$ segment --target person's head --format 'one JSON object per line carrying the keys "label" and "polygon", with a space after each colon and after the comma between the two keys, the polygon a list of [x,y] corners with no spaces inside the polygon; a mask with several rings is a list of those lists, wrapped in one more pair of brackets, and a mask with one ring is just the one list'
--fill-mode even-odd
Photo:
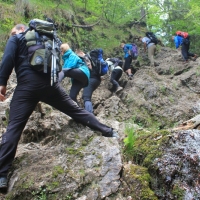
{"label": "person's head", "polygon": [[63,43],[60,47],[61,52],[62,56],[66,51],[68,51],[70,48],[68,43]]}
{"label": "person's head", "polygon": [[124,48],[125,44],[126,43],[121,43],[120,46],[122,48]]}
{"label": "person's head", "polygon": [[143,37],[139,37],[139,41],[142,41]]}
{"label": "person's head", "polygon": [[22,24],[18,24],[12,28],[10,35],[13,35],[21,33],[25,31],[28,27],[26,25]]}

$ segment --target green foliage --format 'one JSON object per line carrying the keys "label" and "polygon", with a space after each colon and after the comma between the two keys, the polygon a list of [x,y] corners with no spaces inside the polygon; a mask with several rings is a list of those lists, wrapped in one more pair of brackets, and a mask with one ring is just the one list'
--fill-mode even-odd
{"label": "green foliage", "polygon": [[2,20],[0,25],[1,31],[4,31],[9,33],[11,29],[13,26],[14,22],[12,18],[7,18],[3,20]]}
{"label": "green foliage", "polygon": [[53,171],[52,175],[55,179],[59,174],[63,174],[64,173],[64,169],[60,166],[55,166]]}
{"label": "green foliage", "polygon": [[39,191],[34,191],[33,190],[32,195],[36,196],[34,198],[34,200],[47,200],[46,189],[41,187],[40,187]]}
{"label": "green foliage", "polygon": [[162,85],[160,87],[160,92],[164,95],[166,95],[167,90],[166,86]]}
{"label": "green foliage", "polygon": [[177,200],[182,200],[184,197],[185,192],[184,189],[180,188],[179,185],[175,184],[174,184],[173,188],[172,193]]}
{"label": "green foliage", "polygon": [[127,158],[131,158],[133,157],[134,149],[134,144],[136,140],[137,136],[137,135],[133,128],[127,127],[126,126],[125,133],[127,136],[124,140],[124,147],[125,145],[124,154],[125,154]]}
{"label": "green foliage", "polygon": [[66,196],[65,199],[66,200],[71,200],[72,199],[72,195],[70,194]]}
{"label": "green foliage", "polygon": [[[3,35],[8,34],[13,25],[20,23],[28,23],[30,19],[35,18],[43,19],[44,15],[54,19],[59,26],[59,35],[63,41],[68,42],[70,41],[75,48],[80,48],[85,50],[89,50],[93,48],[101,47],[105,50],[105,54],[109,56],[112,51],[118,47],[121,40],[129,40],[130,35],[142,34],[135,32],[136,28],[135,26],[131,28],[131,24],[137,21],[146,23],[149,30],[156,32],[158,36],[160,35],[162,41],[170,46],[174,46],[170,39],[177,29],[187,31],[192,35],[191,40],[192,41],[191,50],[198,54],[200,52],[199,41],[200,28],[199,27],[199,14],[200,3],[194,0],[166,0],[162,1],[146,0],[142,0],[138,1],[134,0],[125,1],[117,0],[103,0],[99,1],[93,0],[80,0],[67,2],[62,0],[53,1],[49,0],[39,1],[41,0],[20,1],[9,0],[5,1],[2,1],[3,6],[0,10],[2,14],[0,18],[0,37],[1,41],[0,46],[0,55],[1,55],[5,45],[6,40]],[[89,29],[85,29],[73,27],[73,24],[80,25],[89,25],[94,24],[99,21],[99,23]],[[127,28],[127,24],[129,24],[129,29]],[[117,57],[122,55],[113,55]],[[18,8],[14,5],[16,4]]]}

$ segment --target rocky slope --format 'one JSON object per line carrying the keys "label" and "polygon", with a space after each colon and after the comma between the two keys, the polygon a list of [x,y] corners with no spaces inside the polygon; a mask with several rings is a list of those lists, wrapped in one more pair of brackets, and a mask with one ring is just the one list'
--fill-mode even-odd
{"label": "rocky slope", "polygon": [[[109,125],[119,132],[120,140],[102,137],[100,133],[76,123],[67,116],[42,103],[42,108],[45,115],[37,107],[31,116],[23,132],[13,167],[10,173],[9,190],[7,194],[2,194],[1,199],[27,199],[31,200],[40,199],[63,199],[92,200],[105,199],[109,200],[142,199],[198,199],[199,195],[198,187],[199,149],[198,151],[199,132],[194,130],[183,132],[179,131],[175,132],[168,130],[176,125],[193,117],[200,112],[199,90],[200,68],[200,58],[185,64],[181,60],[180,52],[164,47],[159,47],[156,57],[159,66],[153,68],[148,66],[147,55],[141,52],[138,61],[133,61],[134,79],[129,81],[124,73],[119,84],[125,89],[116,96],[110,90],[109,75],[105,76],[100,86],[93,94],[93,99],[95,114],[100,121]],[[5,102],[0,103],[1,133],[5,132],[9,111],[9,104],[15,84],[15,74],[11,75],[8,87],[8,98]],[[127,128],[138,131],[138,135],[132,157],[126,158],[123,153],[124,149],[123,139],[127,136]],[[67,79],[62,83],[68,92],[70,85],[69,80]],[[167,132],[161,132],[164,128],[168,128]],[[82,106],[81,93],[79,99]],[[194,159],[196,163],[190,166]],[[155,153],[160,150],[161,154]],[[191,151],[187,151],[192,146]],[[144,132],[148,135],[143,136]],[[192,142],[196,142],[194,146]]]}

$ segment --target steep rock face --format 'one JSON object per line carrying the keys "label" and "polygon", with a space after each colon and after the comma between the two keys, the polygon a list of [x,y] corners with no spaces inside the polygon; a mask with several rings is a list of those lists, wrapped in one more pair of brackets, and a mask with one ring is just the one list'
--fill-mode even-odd
{"label": "steep rock face", "polygon": [[42,119],[40,113],[36,111],[33,112],[23,132],[22,137],[17,152],[16,158],[10,175],[8,199],[34,199],[42,194],[45,189],[45,194],[48,199],[64,199],[68,196],[73,199],[77,198],[83,195],[87,197],[87,199],[102,199],[115,193],[118,189],[120,185],[120,173],[122,169],[122,162],[119,145],[117,139],[113,138],[105,138],[101,136],[101,133],[94,131],[75,122],[67,116],[51,108],[51,111],[47,112],[50,108],[46,105],[42,105],[43,109],[46,114]]}
{"label": "steep rock face", "polygon": [[168,148],[166,148],[162,157],[155,159],[154,163],[152,167],[152,172],[154,179],[154,184],[152,185],[158,197],[163,200],[168,199],[185,199],[183,200],[192,199],[200,199],[200,178],[199,174],[200,164],[199,160],[200,154],[199,150],[200,136],[200,130],[186,130],[184,131],[177,131],[173,133],[171,139],[169,140],[169,144]]}
{"label": "steep rock face", "polygon": [[[39,104],[31,116],[23,132],[14,165],[10,174],[9,193],[5,196],[9,199],[33,199],[38,198],[44,195],[50,199],[120,199],[131,199],[130,194],[132,193],[129,186],[129,192],[123,192],[123,185],[121,185],[120,176],[124,177],[129,175],[130,169],[135,169],[140,174],[147,171],[143,168],[139,169],[134,165],[125,165],[124,173],[121,173],[122,167],[122,154],[120,145],[124,146],[122,140],[125,136],[125,128],[128,126],[136,129],[140,128],[135,123],[149,127],[153,126],[159,128],[172,126],[176,123],[180,123],[191,118],[200,112],[199,91],[199,59],[185,64],[181,61],[180,52],[164,47],[162,47],[156,56],[156,61],[161,64],[154,68],[148,67],[147,62],[133,62],[133,66],[136,70],[133,80],[128,80],[125,72],[120,80],[120,84],[124,89],[118,95],[114,94],[110,91],[111,85],[109,81],[109,75],[106,75],[100,86],[94,93],[92,99],[95,110],[95,114],[100,121],[112,127],[119,132],[121,139],[118,141],[112,138],[107,138],[101,137],[101,134],[74,122],[73,120],[49,106],[42,103],[42,111]],[[5,131],[8,121],[9,109],[9,105],[16,82],[15,76],[13,72],[8,85],[8,98],[5,102],[0,103],[1,133]],[[141,181],[134,174],[133,178],[136,185],[144,186],[153,199],[156,195],[147,187],[151,186]],[[67,77],[62,84],[68,93],[70,86],[70,81]],[[83,105],[80,92],[79,99],[80,105]],[[145,181],[150,181],[149,176],[147,173]],[[134,181],[129,178],[127,183]],[[143,193],[138,191],[138,195]]]}

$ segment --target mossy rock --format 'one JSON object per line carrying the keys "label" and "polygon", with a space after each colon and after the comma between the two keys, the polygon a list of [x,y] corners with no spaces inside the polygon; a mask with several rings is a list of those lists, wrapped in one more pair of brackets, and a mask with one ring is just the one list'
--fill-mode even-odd
{"label": "mossy rock", "polygon": [[154,192],[150,189],[151,178],[148,172],[148,170],[147,168],[132,164],[128,164],[124,166],[123,185],[123,190],[122,192],[124,196],[130,196],[135,200],[157,200],[157,198]]}
{"label": "mossy rock", "polygon": [[148,168],[150,167],[153,162],[155,158],[158,158],[162,156],[164,150],[166,145],[168,144],[169,136],[171,135],[169,131],[165,130],[156,131],[152,132],[146,132],[143,130],[139,130],[137,131],[136,132],[137,136],[133,145],[133,159],[137,165],[138,164],[139,164]]}

